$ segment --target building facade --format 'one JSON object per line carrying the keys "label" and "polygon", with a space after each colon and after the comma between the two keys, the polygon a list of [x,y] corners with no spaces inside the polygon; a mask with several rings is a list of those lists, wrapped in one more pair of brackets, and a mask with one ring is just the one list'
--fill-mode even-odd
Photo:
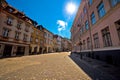
{"label": "building facade", "polygon": [[62,37],[58,35],[56,35],[57,37],[57,51],[60,51],[58,52],[62,51]]}
{"label": "building facade", "polygon": [[48,53],[53,52],[53,46],[54,48],[53,43],[53,33],[52,33],[46,29],[44,27],[44,53]]}
{"label": "building facade", "polygon": [[71,51],[72,44],[70,40],[66,38],[62,38],[61,47],[62,45],[62,51],[65,51],[63,52],[67,51]]}
{"label": "building facade", "polygon": [[33,20],[31,19],[21,12],[20,12],[14,8],[9,5],[8,4],[5,0],[1,0],[0,11],[0,57],[16,56],[19,55],[28,55],[29,53],[30,38],[31,36],[32,30]]}
{"label": "building facade", "polygon": [[[50,30],[45,29],[42,25],[38,25],[36,21],[33,20],[27,16],[22,12],[19,11],[11,6],[4,0],[0,0],[0,57],[20,56],[32,54],[38,54],[54,52],[58,51],[62,51],[63,47],[62,46],[62,37],[58,35],[55,35],[49,31]],[[67,48],[67,46],[70,47],[66,41],[65,44],[64,48],[68,49]]]}
{"label": "building facade", "polygon": [[120,25],[120,15],[119,17],[120,11],[120,0],[82,0],[82,1],[79,8],[75,19],[71,29],[72,48],[72,52],[79,52],[83,53],[89,57],[94,58],[96,59],[105,61],[112,64],[119,64],[120,60]]}
{"label": "building facade", "polygon": [[56,47],[58,47],[57,40],[57,36],[55,35],[53,35],[53,51],[56,52],[57,52],[58,48]]}
{"label": "building facade", "polygon": [[38,25],[40,26],[33,27],[33,33],[31,35],[31,39],[30,50],[30,54],[42,54],[43,53],[44,45],[44,30],[43,32],[44,29],[42,25]]}

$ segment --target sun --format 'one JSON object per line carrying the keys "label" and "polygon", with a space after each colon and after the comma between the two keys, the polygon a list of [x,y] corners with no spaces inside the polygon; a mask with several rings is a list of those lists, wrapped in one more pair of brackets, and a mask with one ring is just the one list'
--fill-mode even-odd
{"label": "sun", "polygon": [[76,8],[77,8],[75,4],[73,2],[69,2],[68,4],[67,2],[66,9],[67,13],[71,15],[75,13],[76,12]]}

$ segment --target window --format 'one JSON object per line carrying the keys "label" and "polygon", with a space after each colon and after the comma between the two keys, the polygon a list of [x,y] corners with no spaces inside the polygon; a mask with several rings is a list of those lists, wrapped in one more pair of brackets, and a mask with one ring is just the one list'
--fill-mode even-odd
{"label": "window", "polygon": [[31,26],[26,25],[25,30],[27,32],[29,32],[29,27]]}
{"label": "window", "polygon": [[84,25],[80,30],[80,35],[82,35],[84,31]]}
{"label": "window", "polygon": [[33,37],[31,35],[30,42],[34,41],[33,40]]}
{"label": "window", "polygon": [[3,29],[3,37],[8,37],[9,31],[9,29]]}
{"label": "window", "polygon": [[24,34],[23,41],[27,41],[27,36],[28,35]]}
{"label": "window", "polygon": [[45,31],[44,36],[46,39],[47,37],[47,33]]}
{"label": "window", "polygon": [[85,27],[87,31],[89,29],[89,25],[88,20],[85,22]]}
{"label": "window", "polygon": [[85,44],[85,40],[83,40],[83,50],[85,50],[86,49]]}
{"label": "window", "polygon": [[106,28],[102,30],[102,35],[103,39],[104,47],[107,47],[112,46],[111,35],[110,37],[109,27]]}
{"label": "window", "polygon": [[105,11],[103,2],[101,3],[100,4],[97,9],[98,9],[98,14],[100,18],[104,16],[105,15]]}
{"label": "window", "polygon": [[93,2],[93,0],[89,0],[89,4],[90,6]]}
{"label": "window", "polygon": [[18,21],[17,26],[18,29],[21,29],[21,24],[23,23]]}
{"label": "window", "polygon": [[112,6],[113,6],[117,5],[120,1],[120,0],[110,0]]}
{"label": "window", "polygon": [[86,11],[86,7],[84,7],[83,12],[84,10],[84,14],[86,14],[87,10]]}
{"label": "window", "polygon": [[47,45],[48,41],[46,38],[46,43]]}
{"label": "window", "polygon": [[48,44],[50,45],[51,43],[50,39]]}
{"label": "window", "polygon": [[36,37],[36,42],[38,42],[38,39]]}
{"label": "window", "polygon": [[97,33],[93,35],[94,41],[94,46],[95,48],[99,48],[100,47],[99,42],[99,40],[98,33]]}
{"label": "window", "polygon": [[42,27],[40,27],[40,30],[42,30]]}
{"label": "window", "polygon": [[50,39],[54,40],[53,39],[53,35],[51,35]]}
{"label": "window", "polygon": [[90,38],[88,36],[87,41],[87,49],[90,49],[91,45],[90,44]]}
{"label": "window", "polygon": [[36,35],[38,35],[38,31],[36,31]]}
{"label": "window", "polygon": [[82,35],[82,29],[80,29],[80,35]]}
{"label": "window", "polygon": [[43,44],[43,40],[40,40],[40,44],[42,45]]}
{"label": "window", "polygon": [[12,25],[13,18],[9,17],[7,19],[7,25],[11,25],[10,26]]}
{"label": "window", "polygon": [[92,24],[95,24],[96,22],[96,20],[94,12],[93,12],[91,16],[91,20]]}
{"label": "window", "polygon": [[81,20],[84,18],[84,14],[82,12],[81,15]]}
{"label": "window", "polygon": [[80,29],[82,29],[82,34],[84,31],[84,26]]}
{"label": "window", "polygon": [[120,41],[120,20],[116,22],[115,23],[116,27],[119,39]]}
{"label": "window", "polygon": [[15,39],[19,40],[17,39],[19,39],[19,35],[20,33],[16,31],[15,34]]}
{"label": "window", "polygon": [[13,9],[9,8],[8,10],[11,14],[13,11]]}

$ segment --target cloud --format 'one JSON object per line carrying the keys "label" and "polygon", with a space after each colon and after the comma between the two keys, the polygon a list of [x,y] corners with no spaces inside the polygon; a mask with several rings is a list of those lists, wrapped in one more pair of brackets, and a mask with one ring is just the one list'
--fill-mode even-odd
{"label": "cloud", "polygon": [[59,33],[60,32],[66,29],[66,26],[69,24],[66,22],[61,20],[57,20],[58,28]]}

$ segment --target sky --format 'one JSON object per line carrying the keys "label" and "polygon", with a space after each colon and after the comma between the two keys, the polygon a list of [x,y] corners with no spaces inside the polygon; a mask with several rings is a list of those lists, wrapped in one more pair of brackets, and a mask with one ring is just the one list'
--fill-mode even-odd
{"label": "sky", "polygon": [[29,17],[35,21],[40,25],[41,25],[54,34],[57,34],[63,37],[69,38],[70,40],[71,35],[70,30],[76,14],[78,8],[80,4],[81,0],[6,0],[9,4],[10,5],[17,9],[18,10],[22,12],[24,12],[25,15]]}

